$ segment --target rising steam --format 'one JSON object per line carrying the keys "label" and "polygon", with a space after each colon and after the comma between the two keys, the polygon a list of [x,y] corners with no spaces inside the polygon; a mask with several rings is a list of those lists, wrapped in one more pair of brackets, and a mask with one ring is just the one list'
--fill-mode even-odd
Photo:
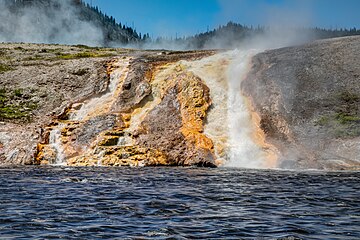
{"label": "rising steam", "polygon": [[74,5],[73,1],[67,0],[55,1],[51,1],[47,3],[46,7],[39,9],[39,7],[31,4],[24,7],[14,7],[11,3],[17,1],[4,0],[0,0],[0,42],[20,42],[43,43],[79,44],[84,44],[92,46],[98,46],[103,44],[104,39],[102,30],[90,22],[81,20],[79,13],[79,9]]}

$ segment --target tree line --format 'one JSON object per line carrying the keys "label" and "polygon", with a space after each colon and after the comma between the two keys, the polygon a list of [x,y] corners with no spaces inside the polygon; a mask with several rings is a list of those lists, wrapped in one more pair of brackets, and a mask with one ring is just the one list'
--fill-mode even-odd
{"label": "tree line", "polygon": [[[236,43],[240,43],[257,37],[261,37],[272,31],[271,27],[259,26],[256,27],[243,25],[238,23],[230,22],[215,29],[211,30],[191,36],[170,38],[159,37],[153,40],[148,33],[142,34],[137,32],[135,28],[119,22],[112,16],[110,16],[100,10],[97,6],[93,6],[81,0],[65,0],[77,9],[78,18],[84,21],[92,23],[103,31],[104,39],[103,46],[123,46],[130,45],[136,47],[141,47],[145,44],[152,44],[160,46],[164,43],[170,45],[180,45],[185,49],[202,49],[210,47],[215,47],[222,48],[231,47]],[[314,27],[316,28],[288,28],[288,32],[294,33],[298,36],[306,36],[310,40],[330,38],[347,36],[360,35],[360,29],[352,28],[328,29]],[[40,7],[39,11],[43,8],[51,6],[53,7],[59,4],[59,0],[5,0],[15,13],[17,9],[28,6],[36,6]],[[279,33],[285,36],[287,32],[282,29]]]}

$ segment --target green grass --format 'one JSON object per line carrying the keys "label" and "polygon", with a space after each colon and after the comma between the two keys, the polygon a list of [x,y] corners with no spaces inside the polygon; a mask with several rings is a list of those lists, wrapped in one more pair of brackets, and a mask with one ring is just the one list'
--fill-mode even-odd
{"label": "green grass", "polygon": [[25,61],[36,61],[41,60],[45,60],[47,59],[40,55],[33,55],[35,56],[23,58],[22,60]]}
{"label": "green grass", "polygon": [[336,138],[351,137],[356,137],[360,136],[360,128],[356,126],[352,126],[351,128],[335,128],[334,131],[334,135]]}
{"label": "green grass", "polygon": [[38,52],[42,54],[45,53],[54,53],[61,52],[62,50],[62,48],[44,48],[42,49]]}
{"label": "green grass", "polygon": [[0,47],[0,60],[11,60],[11,56],[7,54],[6,50],[5,49],[1,49]]}
{"label": "green grass", "polygon": [[[23,94],[22,95],[23,90],[21,89],[16,89],[12,91],[8,90],[7,92],[7,90],[3,88],[4,89],[0,89],[0,120],[13,120],[30,121],[31,119],[31,115],[32,111],[37,109],[38,107],[37,103],[34,102],[30,100],[31,101],[26,101],[22,98]],[[22,100],[20,101],[14,100],[14,96],[16,96]]]}
{"label": "green grass", "polygon": [[18,97],[22,97],[22,89],[15,89],[14,92],[14,96]]}
{"label": "green grass", "polygon": [[23,110],[20,106],[15,106],[9,105],[11,106],[0,107],[0,119],[20,119],[27,118],[28,114],[27,112]]}
{"label": "green grass", "polygon": [[325,128],[336,138],[351,138],[360,136],[360,118],[358,110],[358,99],[356,95],[343,94],[345,95],[341,95],[342,103],[344,105],[339,105],[339,107],[335,108],[335,112],[319,117],[315,124]]}
{"label": "green grass", "polygon": [[8,99],[6,95],[6,91],[3,87],[1,90],[0,88],[0,106],[2,106]]}
{"label": "green grass", "polygon": [[333,103],[332,111],[325,115],[319,116],[315,122],[315,126],[316,125],[323,127],[333,136],[337,138],[341,138],[354,137],[360,136],[360,95],[355,92],[345,90],[333,95],[328,101]]}
{"label": "green grass", "polygon": [[356,123],[360,123],[360,117],[355,115],[350,115],[342,113],[335,113],[337,114],[325,115],[327,116],[322,116],[316,121],[316,125],[326,126],[334,124],[348,125],[349,124]]}
{"label": "green grass", "polygon": [[358,122],[360,121],[360,117],[352,115],[348,115],[343,113],[338,113],[335,117],[336,119],[339,123],[344,125],[349,124],[354,122]]}
{"label": "green grass", "polygon": [[27,103],[25,104],[11,104],[1,105],[0,103],[0,120],[23,120],[30,121],[31,119],[31,112],[39,107],[36,103]]}
{"label": "green grass", "polygon": [[0,64],[0,74],[6,72],[6,71],[10,71],[14,69],[13,68],[9,66],[4,64]]}
{"label": "green grass", "polygon": [[324,126],[328,124],[331,120],[332,119],[328,116],[322,116],[316,121],[316,125]]}

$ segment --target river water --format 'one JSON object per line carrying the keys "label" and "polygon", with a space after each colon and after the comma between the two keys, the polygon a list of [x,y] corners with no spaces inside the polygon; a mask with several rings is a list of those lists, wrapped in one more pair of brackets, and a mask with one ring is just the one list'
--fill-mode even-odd
{"label": "river water", "polygon": [[34,167],[0,168],[0,239],[187,239],[360,239],[360,172],[328,172],[310,171],[304,172],[269,170],[246,170],[226,168],[210,169],[196,168],[74,168],[56,166],[58,167]]}

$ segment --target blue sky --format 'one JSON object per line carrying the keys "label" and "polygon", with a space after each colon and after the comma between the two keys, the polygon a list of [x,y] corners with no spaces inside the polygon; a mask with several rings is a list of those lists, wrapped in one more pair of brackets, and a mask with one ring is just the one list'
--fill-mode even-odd
{"label": "blue sky", "polygon": [[205,32],[207,28],[212,29],[222,24],[232,21],[247,25],[251,25],[255,26],[259,25],[296,26],[314,26],[330,28],[353,27],[360,28],[360,0],[84,0],[87,2],[97,6],[104,12],[116,18],[118,22],[125,23],[129,26],[134,26],[138,32],[144,33],[148,32],[152,37],[163,36],[171,37],[191,35],[200,32]]}

